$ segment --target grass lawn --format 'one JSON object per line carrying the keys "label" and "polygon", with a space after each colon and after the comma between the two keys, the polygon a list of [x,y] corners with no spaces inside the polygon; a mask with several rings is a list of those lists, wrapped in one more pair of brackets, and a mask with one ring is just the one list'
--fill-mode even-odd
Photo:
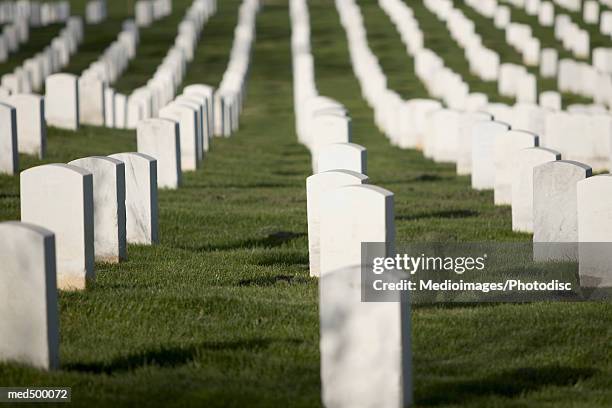
{"label": "grass lawn", "polygon": [[[153,247],[129,246],[129,260],[119,265],[97,264],[97,284],[83,293],[61,293],[61,370],[49,374],[13,365],[0,365],[0,386],[71,386],[75,406],[311,407],[320,405],[317,281],[308,277],[305,178],[311,173],[308,151],[297,143],[294,128],[288,6],[285,0],[269,0],[259,15],[247,98],[240,131],[228,139],[216,139],[202,169],[186,174],[180,190],[160,192],[160,245]],[[413,353],[416,403],[422,407],[608,407],[612,405],[612,304],[537,303],[524,305],[420,306],[413,310]],[[455,176],[454,166],[435,164],[417,152],[395,149],[373,125],[372,112],[362,99],[349,62],[346,37],[330,0],[311,0],[310,7],[317,85],[321,93],[342,101],[352,113],[354,140],[368,148],[370,182],[395,192],[397,242],[432,240],[454,241],[529,240],[529,235],[511,233],[510,207],[494,207],[492,193],[471,191],[468,178]],[[361,0],[372,48],[382,61],[390,85],[407,97],[424,96],[422,86],[411,77],[413,68],[395,30],[373,0]],[[240,0],[221,0],[218,13],[205,26],[203,36],[185,82],[218,83],[225,68]],[[49,162],[65,162],[83,156],[135,150],[135,132],[90,127],[76,133],[49,129]],[[142,38],[143,47],[120,82],[125,89],[141,85],[164,55],[177,29],[172,16],[165,27],[153,27],[157,34]],[[19,219],[18,177],[0,176],[0,220]],[[174,2],[174,15],[183,17],[185,2]],[[36,160],[22,156],[22,168],[41,164]]]}

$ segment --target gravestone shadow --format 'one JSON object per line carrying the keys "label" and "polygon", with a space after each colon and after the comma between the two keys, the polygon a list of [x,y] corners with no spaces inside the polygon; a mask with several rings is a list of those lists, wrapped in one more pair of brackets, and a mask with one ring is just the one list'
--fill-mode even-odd
{"label": "gravestone shadow", "polygon": [[541,367],[527,367],[501,372],[492,376],[480,379],[457,381],[433,385],[417,391],[417,404],[423,406],[436,406],[450,404],[463,404],[473,399],[490,396],[495,396],[511,398],[526,393],[536,391],[541,388],[549,386],[571,386],[584,379],[591,377],[596,374],[597,370],[590,368],[584,368],[553,365]]}
{"label": "gravestone shadow", "polygon": [[398,220],[403,220],[412,221],[424,219],[438,218],[447,219],[458,219],[476,217],[480,215],[479,212],[471,210],[465,209],[454,209],[450,210],[430,211],[412,215],[397,215],[395,218]]}
{"label": "gravestone shadow", "polygon": [[85,363],[75,363],[63,365],[60,369],[68,371],[85,372],[97,374],[111,374],[125,372],[148,366],[167,367],[175,367],[187,364],[196,359],[199,354],[203,351],[236,351],[240,350],[255,351],[266,349],[273,343],[281,341],[284,342],[297,343],[302,341],[295,338],[283,339],[261,338],[255,338],[253,339],[235,341],[205,342],[189,347],[163,347],[159,349],[140,352],[118,357],[109,361]]}

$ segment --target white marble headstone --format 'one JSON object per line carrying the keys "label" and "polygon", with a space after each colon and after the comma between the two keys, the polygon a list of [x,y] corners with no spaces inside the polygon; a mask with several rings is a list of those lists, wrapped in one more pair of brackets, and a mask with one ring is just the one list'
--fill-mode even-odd
{"label": "white marble headstone", "polygon": [[158,225],[157,174],[157,161],[153,157],[140,153],[116,153],[108,157],[122,161],[125,165],[126,193],[125,205],[126,210],[127,243],[151,245],[158,242]]}
{"label": "white marble headstone", "polygon": [[472,188],[479,190],[493,189],[495,184],[495,152],[496,140],[498,136],[510,130],[510,126],[506,123],[495,121],[486,121],[482,122],[477,122],[472,128],[472,159],[471,182]]}
{"label": "white marble headstone", "polygon": [[137,145],[138,152],[151,156],[157,160],[157,179],[159,188],[165,188],[174,189],[178,188],[181,182],[182,175],[181,168],[181,149],[179,135],[179,128],[178,123],[170,120],[162,119],[148,119],[138,123],[137,134]]}
{"label": "white marble headstone", "polygon": [[59,326],[56,275],[56,255],[55,238],[52,231],[32,224],[11,221],[0,223],[0,262],[1,266],[0,281],[0,361],[24,364],[46,370],[59,368]]}
{"label": "white marble headstone", "polygon": [[320,276],[320,220],[322,210],[320,206],[322,197],[341,186],[367,183],[368,178],[363,174],[348,170],[333,170],[318,173],[307,178],[306,183],[307,203],[308,234],[310,269],[310,276]]}
{"label": "white marble headstone", "polygon": [[318,165],[317,172],[340,169],[351,170],[358,173],[367,174],[367,150],[362,146],[352,143],[334,143],[324,146],[319,152]]}
{"label": "white marble headstone", "polygon": [[116,263],[127,259],[126,230],[126,210],[125,167],[123,162],[112,158],[101,156],[92,156],[71,161],[69,164],[80,167],[90,172],[93,176],[94,222],[94,254],[97,261]]}
{"label": "white marble headstone", "polygon": [[12,106],[4,103],[0,103],[0,173],[5,174],[12,175],[17,173],[19,168],[18,146],[16,109]]}
{"label": "white marble headstone", "polygon": [[533,147],[519,150],[515,155],[513,168],[512,191],[512,225],[513,231],[526,232],[533,232],[533,192],[534,188],[533,177],[534,168],[539,165],[552,161],[561,160],[561,154],[551,149],[540,147]]}
{"label": "white marble headstone", "polygon": [[58,73],[47,77],[45,83],[45,117],[48,125],[60,128],[72,130],[77,130],[80,122],[79,115],[79,94],[78,77],[74,75],[65,73]]}
{"label": "white marble headstone", "polygon": [[45,101],[42,96],[33,94],[18,94],[10,96],[6,102],[15,107],[16,111],[18,135],[18,149],[20,153],[35,155],[39,158],[44,158],[46,150],[46,134],[45,109]]}
{"label": "white marble headstone", "polygon": [[79,167],[65,164],[49,164],[31,168],[21,172],[20,185],[21,221],[36,224],[53,231],[55,235],[57,256],[57,280],[58,288],[67,290],[84,289],[88,280],[94,280],[94,228],[93,193],[93,177],[91,173]]}
{"label": "white marble headstone", "polygon": [[[535,167],[533,174],[533,243],[578,243],[577,197],[577,183],[592,175],[592,170],[588,165],[574,161],[562,160],[556,160]],[[541,248],[548,253],[534,253],[535,258],[544,259],[576,260],[578,255],[575,249],[552,249]]]}
{"label": "white marble headstone", "polygon": [[515,161],[517,152],[525,148],[534,147],[538,147],[538,136],[530,132],[519,130],[512,130],[500,134],[496,137],[495,144],[495,172],[494,195],[494,201],[495,205],[510,205],[512,202],[512,178],[515,167]]}

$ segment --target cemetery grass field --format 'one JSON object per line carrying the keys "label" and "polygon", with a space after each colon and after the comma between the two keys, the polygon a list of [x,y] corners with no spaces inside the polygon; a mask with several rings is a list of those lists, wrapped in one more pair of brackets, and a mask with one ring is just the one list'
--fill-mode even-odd
{"label": "cemetery grass field", "polygon": [[[248,95],[239,132],[227,139],[216,138],[201,170],[186,174],[181,189],[159,192],[161,244],[154,247],[129,246],[128,261],[119,265],[96,264],[97,282],[84,293],[60,293],[61,371],[46,373],[13,365],[0,365],[0,386],[71,386],[74,406],[307,407],[320,406],[317,280],[308,276],[305,178],[311,174],[309,152],[297,142],[294,129],[288,2],[268,0],[258,17]],[[600,303],[535,303],[531,304],[451,305],[420,306],[413,308],[413,371],[416,406],[428,407],[612,407],[612,305]],[[354,141],[368,148],[368,172],[372,183],[395,192],[397,243],[412,241],[479,241],[530,240],[530,235],[511,233],[510,207],[494,207],[492,192],[477,192],[469,188],[469,177],[456,177],[453,166],[435,164],[416,152],[393,148],[373,124],[372,112],[363,100],[350,65],[345,34],[330,0],[311,0],[310,9],[317,82],[320,93],[337,99],[352,113]],[[410,97],[425,96],[425,90],[413,75],[413,65],[391,23],[373,0],[360,0],[371,46],[389,77],[389,86]],[[185,84],[200,82],[218,85],[226,65],[237,16],[238,0],[218,0],[219,12],[205,25],[196,56],[189,68]],[[48,162],[65,162],[81,157],[136,150],[135,132],[83,127],[78,133],[48,129]],[[166,52],[189,0],[174,1],[173,14],[142,33],[138,54],[116,87],[124,91],[140,86]],[[88,27],[82,50],[72,60],[68,71],[80,72],[113,39],[132,2],[109,2],[110,19],[96,28]],[[441,23],[416,2],[411,2],[422,27],[432,27],[427,41],[444,50],[445,63],[467,76],[467,64]],[[19,219],[19,177],[0,176],[0,220]],[[483,24],[490,41],[502,41],[501,32]],[[20,156],[21,169],[42,163],[32,157]],[[481,88],[495,98],[495,88]],[[46,39],[36,37],[41,49]]]}

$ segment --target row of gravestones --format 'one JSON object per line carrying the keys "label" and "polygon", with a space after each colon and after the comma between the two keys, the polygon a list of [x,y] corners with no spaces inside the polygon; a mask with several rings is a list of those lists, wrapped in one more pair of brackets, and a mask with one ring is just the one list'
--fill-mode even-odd
{"label": "row of gravestones", "polygon": [[[3,245],[0,254],[6,266],[7,292],[0,302],[0,332],[5,333],[0,349],[0,359],[20,362],[46,369],[59,367],[59,336],[56,289],[83,289],[94,277],[94,259],[107,262],[120,262],[127,257],[127,243],[152,244],[158,240],[157,213],[157,188],[178,188],[183,171],[197,168],[215,130],[215,109],[224,109],[211,86],[198,84],[185,87],[184,93],[160,110],[160,118],[143,120],[138,123],[137,136],[138,153],[122,153],[106,157],[95,156],[76,160],[68,164],[51,164],[31,168],[21,173],[21,223],[11,222],[0,224],[0,241]],[[21,305],[22,298],[28,300],[28,308]],[[78,88],[73,83],[72,88],[78,96]],[[243,53],[233,53],[236,57],[244,57]]]}
{"label": "row of gravestones", "polygon": [[[423,46],[423,33],[411,9],[404,2],[395,0],[382,0],[378,3],[390,19],[398,32],[407,52],[414,60],[414,66],[416,75],[431,95],[442,100],[446,105],[457,109],[478,110],[488,102],[488,96],[482,93],[472,93],[468,85],[461,76],[444,65],[444,61],[433,51]],[[391,128],[396,120],[396,111],[404,105],[405,101],[395,92],[385,87],[386,79],[378,61],[373,55],[365,58],[361,57],[355,59],[362,68],[353,63],[355,72],[363,71],[363,74],[357,74],[361,86],[371,88],[366,99],[376,112],[381,112],[375,116],[378,127],[386,134],[399,131]],[[368,84],[367,77],[376,71],[377,84]],[[364,38],[361,48],[367,50],[367,54],[372,54]],[[483,49],[479,54],[487,59],[487,52]],[[346,26],[352,30],[364,30],[363,27],[355,29]],[[490,65],[491,62],[482,61],[484,65]],[[355,13],[361,14],[357,5]]]}
{"label": "row of gravestones", "polygon": [[216,11],[216,0],[194,0],[186,12],[178,27],[178,32],[174,43],[169,49],[161,64],[157,67],[153,75],[144,86],[134,89],[125,101],[126,109],[126,115],[125,126],[129,129],[135,129],[140,121],[148,118],[157,117],[161,108],[172,101],[178,90],[186,73],[187,63],[193,59],[194,52],[198,42],[204,25]]}
{"label": "row of gravestones", "polygon": [[554,111],[528,104],[518,104],[512,107],[501,104],[490,104],[480,112],[471,112],[442,108],[440,102],[424,99],[417,99],[408,102],[402,112],[408,117],[401,120],[405,127],[412,128],[410,132],[401,132],[398,139],[391,139],[392,143],[404,148],[419,147],[423,149],[425,156],[437,162],[445,162],[456,163],[458,174],[465,175],[471,173],[473,144],[471,134],[474,121],[495,119],[509,124],[512,128],[530,132],[539,136],[539,146],[556,149],[567,159],[589,163],[597,171],[610,169],[610,139],[612,135],[612,115],[606,112],[598,112],[589,107],[574,105],[567,111]]}
{"label": "row of gravestones", "polygon": [[214,91],[207,85],[189,85],[173,103],[163,108],[161,118],[140,121],[137,131],[138,152],[81,158],[66,164],[56,163],[37,166],[23,171],[20,176],[21,222],[0,222],[0,258],[3,264],[0,304],[0,360],[17,362],[44,369],[53,369],[59,367],[59,328],[56,290],[84,290],[95,278],[94,261],[117,263],[127,259],[127,244],[152,245],[159,241],[157,188],[178,188],[182,171],[195,170],[200,150],[209,145],[213,127]]}
{"label": "row of gravestones", "polygon": [[[473,23],[465,18],[461,12],[445,2],[430,1],[426,3],[435,8],[435,12],[442,16],[448,15],[447,22],[454,21],[449,27],[455,39],[465,48],[470,67],[482,80],[498,80],[498,91],[501,95],[516,98],[519,102],[537,103],[537,82],[535,76],[529,73],[524,66],[510,63],[499,64],[499,58],[494,54],[489,53],[485,48],[471,45],[473,43],[479,44],[481,40],[477,34],[473,34]],[[416,54],[413,49],[419,49],[421,43],[418,25],[411,12],[403,3],[392,0],[380,1],[381,6],[395,23],[407,47],[408,52],[415,58],[416,72],[431,94],[444,100],[446,104],[456,109],[475,110],[483,109],[486,102],[486,96],[475,93],[461,95],[461,88],[468,89],[458,81],[459,85],[452,88],[455,95],[445,86],[435,86],[447,84],[438,80],[441,75],[437,71],[443,64],[442,59],[427,49]],[[611,105],[612,79],[610,73],[612,66],[612,49],[600,47],[593,50],[593,64],[567,59],[558,60],[558,51],[552,48],[541,49],[539,61],[541,76],[551,78],[557,76],[559,90],[578,94],[592,98],[599,104]],[[489,15],[485,8],[478,9],[482,14]],[[472,3],[473,8],[486,3]],[[544,96],[553,95],[549,91]],[[398,100],[395,96],[389,99]],[[528,26],[522,28],[530,30]]]}
{"label": "row of gravestones", "polygon": [[26,18],[20,18],[2,27],[2,32],[0,35],[0,62],[5,62],[8,60],[9,54],[17,52],[22,44],[26,43],[29,39],[29,24]]}
{"label": "row of gravestones", "polygon": [[[142,97],[132,98],[126,102],[125,98],[105,87],[105,83],[91,76],[80,79],[74,75],[61,73],[49,76],[46,81],[46,107],[41,97],[18,95],[20,99],[31,103],[27,106],[18,110],[17,119],[9,122],[2,136],[3,160],[0,171],[10,174],[16,173],[18,168],[18,151],[37,154],[41,158],[44,154],[46,139],[46,123],[56,127],[77,130],[80,123],[98,125],[112,122],[115,127],[123,127],[126,118],[134,117],[133,122],[129,127],[135,127],[138,122],[151,116],[154,110],[155,116],[166,117],[172,114],[180,118],[181,127],[187,126],[181,135],[182,140],[192,138],[199,141],[198,147],[193,147],[187,142],[183,149],[183,167],[190,169],[196,168],[202,157],[202,152],[208,149],[208,137],[196,136],[185,123],[193,119],[193,112],[176,114],[172,100],[177,84],[171,83],[160,93],[142,92]],[[221,97],[212,98],[212,88],[206,87],[204,91],[211,100],[206,109],[206,122],[212,124],[215,111],[220,113],[220,130],[210,125],[207,134],[223,132],[225,122],[229,128],[237,129],[239,109],[229,102],[237,101],[241,103],[243,97],[230,99]],[[195,30],[195,26],[201,27],[208,15],[215,10],[214,2],[195,0],[184,21],[183,33],[190,27],[194,36],[200,35]],[[184,63],[170,81],[184,77]],[[188,102],[188,94],[177,98],[176,102]],[[19,118],[24,118],[22,126],[17,126]],[[33,101],[36,97],[39,103],[35,107]],[[190,47],[195,47],[195,41],[190,41]],[[35,129],[27,133],[20,129]],[[193,153],[197,155],[198,159],[188,156]],[[216,111],[213,107],[214,103],[220,106]],[[200,121],[204,121],[203,115],[199,113]],[[27,143],[27,148],[17,148]],[[136,111],[136,114],[130,115],[130,111]],[[243,54],[237,54],[237,58],[241,58]],[[197,107],[191,110],[200,111]],[[41,124],[41,116],[45,119]],[[227,115],[228,110],[233,114]],[[30,121],[25,119],[37,119]],[[159,107],[155,105],[164,104]]]}
{"label": "row of gravestones", "polygon": [[[558,51],[552,48],[545,48],[541,50],[539,62],[541,76],[549,78],[557,76],[557,86],[560,92],[569,92],[593,99],[597,103],[612,106],[612,49],[608,47],[598,47],[593,49],[591,62],[574,60],[569,58],[559,59]],[[553,9],[551,19],[554,19],[554,33],[557,40],[561,42],[563,48],[573,52],[576,58],[588,58],[590,50],[588,32],[584,31],[565,14],[560,14],[555,17]],[[470,1],[469,4],[477,11],[486,17],[497,18],[497,11],[504,10],[502,14],[508,16],[508,22],[500,23],[498,28],[507,28],[515,24],[509,21],[511,11],[505,6],[501,6],[495,11],[496,2],[491,6],[491,2]],[[612,35],[612,12],[607,12],[605,20],[609,30],[605,35]],[[527,25],[519,25],[520,31],[531,30]],[[550,4],[551,10],[553,5],[549,2],[542,2],[540,7]],[[505,93],[500,89],[501,95],[512,96],[512,94]],[[602,33],[604,25],[604,19],[602,14]],[[490,13],[493,7],[494,12]]]}
{"label": "row of gravestones", "polygon": [[28,26],[37,27],[66,21],[70,15],[70,3],[67,1],[62,1],[44,2],[24,0],[18,1],[4,1],[0,2],[0,23],[9,25],[14,24],[20,25],[23,20]]}
{"label": "row of gravestones", "polygon": [[171,14],[172,12],[172,4],[171,0],[138,0],[134,6],[134,13],[136,24],[140,27],[148,27],[154,22]]}
{"label": "row of gravestones", "polygon": [[98,24],[106,20],[107,16],[107,0],[91,0],[86,3],[85,14],[85,20],[87,24]]}
{"label": "row of gravestones", "polygon": [[[395,305],[388,307],[386,320],[375,312],[377,307],[360,303],[359,262],[362,242],[380,241],[392,243],[392,227],[388,221],[392,206],[390,195],[377,191],[378,195],[361,186],[365,177],[346,170],[335,169],[310,177],[307,184],[309,227],[309,242],[311,273],[321,275],[320,292],[322,383],[324,403],[329,406],[380,405],[398,406],[410,401],[409,319],[402,315],[406,310]],[[567,220],[574,220],[580,235],[569,242],[611,240],[604,233],[611,226],[598,227],[598,217],[605,208],[609,213],[610,203],[594,204],[592,199],[603,190],[612,188],[612,178],[601,176],[576,184],[579,178],[590,174],[589,166],[569,161],[556,161],[560,155],[549,149],[527,146],[537,146],[537,136],[525,131],[512,131],[508,125],[493,121],[489,114],[472,118],[473,138],[477,141],[473,161],[481,166],[480,159],[485,156],[489,166],[487,176],[495,190],[497,203],[518,192],[517,207],[533,193],[541,219],[536,222],[541,231],[554,231]],[[612,285],[612,278],[606,269],[589,268],[590,258],[580,256],[581,285]],[[326,153],[333,157],[332,163],[339,165],[348,158],[339,151],[348,152],[349,143],[324,146],[320,144],[318,162],[319,167]],[[318,107],[311,109],[313,122],[301,117],[304,123],[316,123],[314,117],[320,110],[342,112],[342,108],[323,98],[314,96],[304,102],[316,100]],[[370,349],[374,342],[390,346],[396,353],[383,354]],[[553,210],[559,200],[574,204],[574,211],[561,209],[562,216]],[[373,319],[382,326],[385,340],[379,338],[381,331],[372,334]],[[374,378],[384,378],[384,383],[371,387],[373,370],[377,369]],[[302,65],[301,70],[308,69],[308,58],[296,58]],[[373,215],[365,219],[356,216],[356,207],[364,214]],[[518,150],[521,154],[518,165],[511,159]],[[357,149],[353,148],[353,163],[358,163]],[[545,242],[566,242],[549,236]],[[330,184],[328,191],[323,190],[324,180]],[[350,133],[339,137],[337,128],[336,137],[350,139]],[[334,182],[344,186],[354,184],[351,188],[334,186]],[[533,171],[532,182],[527,176]],[[319,130],[314,138],[324,133]],[[310,140],[302,134],[301,140]],[[523,174],[514,171],[517,166]],[[392,362],[386,359],[391,354]]]}
{"label": "row of gravestones", "polygon": [[80,77],[70,74],[61,73],[48,78],[46,82],[47,120],[49,125],[61,128],[75,130],[82,124],[120,128],[135,129],[139,121],[158,116],[161,108],[171,102],[186,72],[186,65],[192,56],[204,24],[216,8],[214,0],[195,0],[179,25],[179,31],[175,43],[146,86],[135,89],[129,96],[114,91],[108,84],[117,80],[135,54],[138,41],[138,29],[131,20],[124,22],[122,31],[116,40],[99,59],[84,71]]}
{"label": "row of gravestones", "polygon": [[79,45],[83,39],[83,25],[80,17],[70,17],[67,21],[66,26],[60,31],[59,35],[52,39],[50,45],[33,57],[25,60],[22,65],[16,67],[12,73],[4,74],[1,79],[0,95],[5,96],[9,94],[24,93],[28,93],[40,90],[47,76],[56,72],[67,65],[72,55],[76,52]]}
{"label": "row of gravestones", "polygon": [[0,360],[17,362],[44,369],[54,369],[59,367],[59,331],[57,290],[82,290],[95,279],[94,261],[119,262],[127,258],[127,243],[150,245],[158,241],[157,181],[156,159],[140,153],[120,153],[108,157],[96,156],[79,159],[66,164],[48,164],[31,168],[21,173],[20,184],[21,222],[0,222],[0,258],[3,262],[2,289],[7,291],[0,300],[0,331],[2,338],[0,345]]}
{"label": "row of gravestones", "polygon": [[[447,109],[440,112],[444,119],[428,120],[428,113],[442,108],[439,102],[427,100],[402,101],[399,95],[385,88],[386,80],[375,58],[364,58],[364,67],[354,66],[363,89],[371,86],[372,90],[363,93],[376,111],[375,117],[378,127],[389,136],[393,144],[406,148],[423,147],[427,156],[439,161],[457,162],[459,174],[469,173],[471,152],[470,123],[481,115],[470,102],[456,110]],[[542,145],[559,150],[569,159],[584,161],[599,169],[609,168],[610,154],[610,116],[605,108],[595,105],[591,107],[576,105],[568,107],[567,113],[558,111],[561,107],[561,95],[555,91],[547,91],[540,96],[540,103],[548,109],[529,103],[519,103],[512,107],[502,104],[489,104],[484,97],[476,108],[481,111],[490,112],[497,119],[509,122],[515,128],[531,131],[543,137]],[[401,30],[410,30],[416,23],[411,13],[404,3],[387,0],[380,4]],[[425,64],[419,67],[420,62],[417,58],[417,73],[424,72],[422,78],[438,78],[427,73],[435,70],[435,64]],[[589,130],[588,135],[578,140],[573,135],[583,127]],[[367,50],[367,44],[364,38],[358,48]],[[401,38],[413,38],[407,32]],[[502,79],[499,84],[502,88],[507,86]],[[359,38],[356,34],[348,38]],[[382,77],[373,81],[371,77]]]}
{"label": "row of gravestones", "polygon": [[238,129],[240,115],[246,93],[246,82],[250,65],[250,56],[253,43],[255,39],[256,17],[262,5],[260,0],[244,0],[238,11],[238,21],[228,63],[216,95],[216,103],[218,107],[216,111],[217,117],[215,121],[215,134],[227,136]]}
{"label": "row of gravestones", "polygon": [[97,60],[93,62],[83,71],[78,79],[79,117],[79,123],[90,125],[126,129],[128,104],[126,95],[116,92],[111,86],[122,74],[127,68],[130,61],[135,57],[139,39],[139,30],[133,20],[125,20],[122,25],[122,29],[116,40],[111,43]]}
{"label": "row of gravestones", "polygon": [[[473,43],[479,44],[481,40],[479,36],[474,33],[474,23],[470,20],[458,9],[453,7],[452,3],[445,0],[429,0],[425,4],[446,23],[454,38],[465,50],[472,72],[480,73],[479,77],[484,80],[498,80],[498,92],[504,96],[517,98],[520,102],[536,103],[537,82],[535,76],[528,73],[524,66],[509,63],[499,64],[499,55],[495,54],[487,59],[483,53],[474,51]],[[559,60],[557,50],[553,48],[541,48],[539,40],[533,37],[531,27],[526,24],[508,22],[495,24],[505,30],[506,42],[515,48],[522,54],[524,65],[539,66],[541,76],[545,78],[554,78],[559,71],[559,89],[566,92],[571,91],[575,93],[582,81],[575,81],[577,75],[575,71],[569,72],[567,67],[579,66],[584,72],[580,71],[580,78],[587,78],[589,74],[607,65],[607,60],[601,57],[611,51],[607,48],[599,48],[594,51],[593,65],[568,59]],[[561,38],[570,38],[574,42],[570,45],[579,49],[580,57],[588,57],[589,51],[588,36],[586,43],[580,42],[582,37],[568,30],[557,29]],[[489,15],[487,7],[480,7],[483,3],[473,1],[468,3],[483,14]],[[560,25],[567,22],[567,16],[561,16],[558,20]],[[590,79],[587,83],[594,83]],[[602,96],[607,94],[601,91]]]}
{"label": "row of gravestones", "polygon": [[363,147],[350,143],[350,118],[345,107],[336,101],[318,94],[315,81],[313,60],[310,50],[310,24],[306,0],[290,0],[292,35],[293,76],[297,139],[311,150],[314,174],[306,180],[310,275],[320,277],[319,287],[320,342],[322,399],[325,406],[342,407],[367,406],[409,406],[412,401],[410,326],[410,310],[402,303],[361,303],[361,242],[385,242],[389,254],[394,250],[393,193],[367,183],[366,152]]}
{"label": "row of gravestones", "polygon": [[[612,219],[611,202],[595,198],[612,188],[612,178],[608,175],[591,177],[592,171],[591,166],[574,160],[561,160],[562,152],[541,146],[539,136],[531,132],[513,129],[506,123],[494,120],[490,114],[478,113],[463,120],[464,131],[471,140],[471,170],[461,172],[471,174],[472,188],[479,190],[493,190],[495,205],[512,205],[512,226],[515,231],[534,233],[533,240],[537,243],[569,243],[612,242],[612,235],[608,232],[612,226],[607,220]],[[552,250],[546,259],[565,260],[579,260],[581,285],[587,287],[612,287],[612,277],[606,265],[593,265],[592,257],[578,256],[580,252],[563,249],[559,251]],[[442,129],[451,129],[458,125],[453,111],[441,109],[430,114],[430,120],[438,122],[437,148],[443,150],[432,153],[441,161],[453,162],[453,158]],[[609,139],[612,135],[612,124],[608,118],[605,129]]]}

